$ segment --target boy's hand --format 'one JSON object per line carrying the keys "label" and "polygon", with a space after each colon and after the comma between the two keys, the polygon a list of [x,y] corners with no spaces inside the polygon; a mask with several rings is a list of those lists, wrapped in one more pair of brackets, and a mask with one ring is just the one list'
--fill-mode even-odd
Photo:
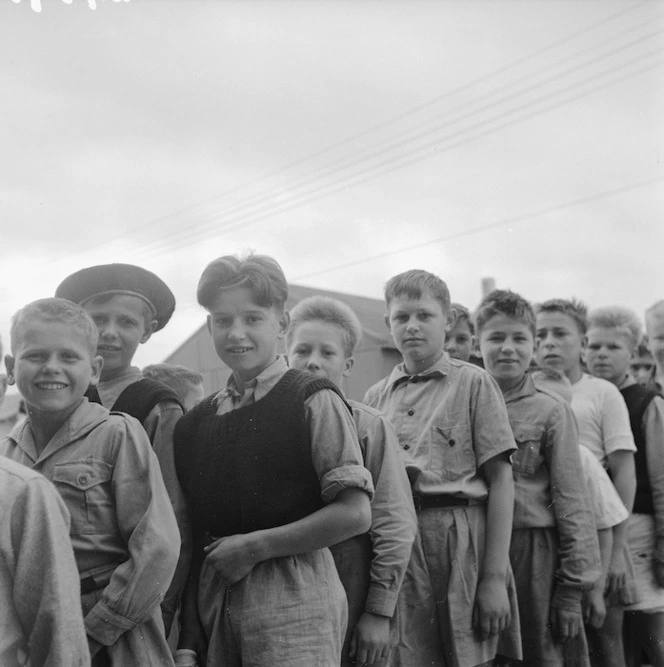
{"label": "boy's hand", "polygon": [[613,552],[606,579],[606,585],[605,594],[610,595],[619,592],[625,586],[627,570],[623,550]]}
{"label": "boy's hand", "polygon": [[389,618],[365,612],[360,618],[352,634],[349,650],[349,657],[358,665],[368,665],[376,663],[387,658],[390,649],[389,640]]}
{"label": "boy's hand", "polygon": [[207,554],[206,560],[207,564],[212,566],[219,574],[227,585],[232,585],[242,579],[251,571],[258,561],[255,551],[250,546],[251,539],[249,534],[240,534],[217,539],[203,549]]}
{"label": "boy's hand", "polygon": [[473,613],[473,625],[482,641],[490,636],[498,634],[508,627],[511,621],[509,601],[504,578],[480,579],[476,595]]}
{"label": "boy's hand", "polygon": [[550,612],[550,621],[553,635],[559,643],[563,643],[577,636],[581,630],[582,622],[582,614],[579,612],[551,607]]}
{"label": "boy's hand", "polygon": [[656,581],[659,587],[664,588],[664,562],[655,560],[653,564],[654,573]]}
{"label": "boy's hand", "polygon": [[94,658],[105,646],[87,634],[87,639],[91,658]]}
{"label": "boy's hand", "polygon": [[592,627],[599,629],[603,626],[606,615],[606,605],[603,591],[604,587],[596,584],[586,595],[584,603],[584,621]]}

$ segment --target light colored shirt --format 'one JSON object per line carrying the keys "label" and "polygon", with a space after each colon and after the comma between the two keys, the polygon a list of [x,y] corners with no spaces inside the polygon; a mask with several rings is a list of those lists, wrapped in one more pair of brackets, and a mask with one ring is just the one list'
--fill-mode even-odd
{"label": "light colored shirt", "polygon": [[84,399],[41,451],[37,451],[29,421],[25,422],[0,444],[0,453],[38,471],[54,483],[71,515],[70,535],[80,577],[110,575],[97,603],[84,617],[86,633],[104,645],[112,645],[126,631],[135,627],[151,617],[163,598],[173,575],[180,550],[179,532],[155,456],[144,430],[136,419],[120,414],[111,415],[101,406]]}
{"label": "light colored shirt", "polygon": [[384,413],[393,424],[399,440],[413,490],[422,495],[451,494],[483,501],[488,495],[487,484],[480,471],[482,465],[499,454],[515,452],[516,448],[502,395],[496,383],[485,370],[466,362],[451,358],[445,353],[429,369],[414,375],[407,373],[404,363],[397,365],[389,376],[372,386],[365,395],[364,402]]}
{"label": "light colored shirt", "polygon": [[628,411],[624,400],[618,389],[609,381],[583,373],[580,380],[572,384],[572,409],[576,418],[579,432],[579,443],[588,448],[606,469],[608,463],[608,455],[616,451],[637,451],[631,430]]}
{"label": "light colored shirt", "polygon": [[365,605],[365,612],[392,617],[417,533],[417,521],[408,478],[400,454],[398,441],[393,428],[385,416],[374,409],[355,401],[348,400],[357,429],[365,466],[371,473],[376,493],[372,505],[371,539],[373,555],[371,563],[369,588]]}
{"label": "light colored shirt", "polygon": [[27,656],[32,667],[82,667],[90,664],[88,644],[83,624],[78,573],[69,537],[69,514],[64,504],[54,488],[43,476],[0,455],[0,600],[0,664],[4,667],[19,667]]}
{"label": "light colored shirt", "polygon": [[[355,425],[350,412],[339,395],[331,389],[324,389],[315,393],[305,401],[305,419],[309,429],[313,466],[321,483],[321,497],[324,503],[332,502],[343,488],[356,487],[365,491],[373,498],[374,489],[369,472],[364,468]],[[247,405],[251,405],[268,394],[289,369],[283,356],[279,357],[251,381],[245,384],[243,394],[238,391],[234,376],[230,376],[226,387],[215,395],[218,416]]]}

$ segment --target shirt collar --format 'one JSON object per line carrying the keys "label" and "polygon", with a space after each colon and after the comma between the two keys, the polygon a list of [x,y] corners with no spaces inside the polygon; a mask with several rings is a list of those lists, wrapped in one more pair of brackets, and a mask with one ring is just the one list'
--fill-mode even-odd
{"label": "shirt collar", "polygon": [[617,384],[618,389],[621,390],[628,387],[633,385],[636,384],[636,381],[628,372],[623,379],[622,381]]}
{"label": "shirt collar", "polygon": [[234,375],[231,374],[227,382],[227,386],[219,392],[218,398],[230,397],[235,401],[241,401],[246,394],[252,395],[255,402],[266,395],[277,383],[288,369],[285,358],[280,354],[274,361],[257,376],[244,384],[244,392],[240,394]]}
{"label": "shirt collar", "polygon": [[521,379],[518,384],[506,391],[503,395],[505,402],[511,402],[527,396],[534,395],[537,390],[534,382],[530,373],[526,372]]}
{"label": "shirt collar", "polygon": [[142,371],[137,367],[130,366],[121,373],[110,380],[104,382],[100,381],[97,385],[97,390],[103,406],[109,409],[113,406],[115,402],[125,388],[142,378]]}
{"label": "shirt collar", "polygon": [[451,366],[449,356],[447,352],[443,351],[443,353],[439,359],[427,369],[415,374],[411,374],[407,372],[405,362],[398,364],[393,370],[388,381],[389,386],[395,386],[398,384],[409,381],[415,383],[421,381],[425,381],[434,377],[443,377],[449,374]]}

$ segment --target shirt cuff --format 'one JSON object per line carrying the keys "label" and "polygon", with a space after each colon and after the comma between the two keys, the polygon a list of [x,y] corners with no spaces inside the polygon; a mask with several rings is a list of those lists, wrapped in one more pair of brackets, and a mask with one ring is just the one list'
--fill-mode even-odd
{"label": "shirt cuff", "polygon": [[581,604],[583,592],[581,588],[573,587],[558,583],[556,586],[552,601],[551,606],[555,608],[580,613],[582,612]]}
{"label": "shirt cuff", "polygon": [[100,599],[85,617],[84,622],[85,629],[87,634],[100,643],[106,646],[110,646],[116,643],[121,635],[137,625],[125,617],[119,615],[114,612]]}
{"label": "shirt cuff", "polygon": [[394,615],[398,594],[392,591],[389,591],[382,587],[370,584],[365,604],[364,610],[369,613],[390,618]]}
{"label": "shirt cuff", "polygon": [[341,491],[347,488],[358,488],[365,491],[372,500],[375,492],[369,471],[360,465],[349,465],[335,468],[324,475],[320,482],[321,490],[321,496],[324,503],[328,504],[333,501]]}

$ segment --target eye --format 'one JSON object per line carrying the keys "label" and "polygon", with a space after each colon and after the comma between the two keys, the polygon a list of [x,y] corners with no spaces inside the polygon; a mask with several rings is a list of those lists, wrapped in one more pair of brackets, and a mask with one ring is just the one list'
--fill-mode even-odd
{"label": "eye", "polygon": [[124,317],[120,319],[120,323],[122,327],[129,328],[134,327],[138,325],[137,321],[131,318],[125,317]]}

